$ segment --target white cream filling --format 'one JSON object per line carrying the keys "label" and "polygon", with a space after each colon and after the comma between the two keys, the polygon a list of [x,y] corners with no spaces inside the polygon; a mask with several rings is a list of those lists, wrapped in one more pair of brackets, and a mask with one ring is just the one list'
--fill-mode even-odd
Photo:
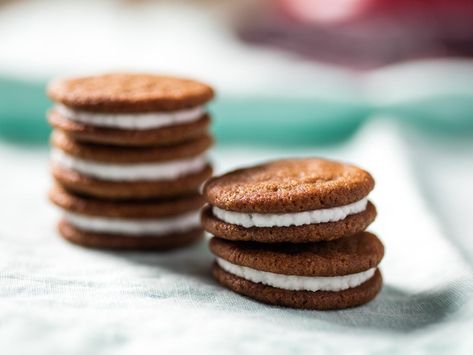
{"label": "white cream filling", "polygon": [[297,276],[293,275],[285,275],[262,271],[243,266],[233,264],[221,258],[217,258],[218,265],[224,270],[232,274],[255,283],[259,283],[281,289],[299,291],[340,291],[356,287],[368,280],[374,275],[376,268],[372,268],[362,272],[347,275],[330,277]]}
{"label": "white cream filling", "polygon": [[169,126],[183,124],[196,121],[203,116],[206,110],[204,106],[199,106],[188,109],[175,111],[165,112],[135,113],[99,113],[76,110],[61,104],[58,104],[53,108],[63,117],[70,120],[95,126],[108,127],[122,129],[144,130],[149,129],[154,129]]}
{"label": "white cream filling", "polygon": [[264,214],[258,213],[245,213],[223,210],[213,205],[212,210],[213,214],[221,220],[228,223],[242,226],[246,228],[255,227],[277,227],[298,226],[302,225],[323,223],[340,221],[344,219],[349,215],[360,213],[365,210],[368,202],[368,197],[363,198],[363,199],[348,205],[331,208],[291,213]]}
{"label": "white cream filling", "polygon": [[170,180],[203,170],[208,162],[206,153],[190,158],[157,163],[121,164],[113,164],[87,160],[82,159],[69,155],[58,149],[51,150],[51,161],[58,166],[81,173],[85,175],[106,180],[125,181],[152,180]]}
{"label": "white cream filling", "polygon": [[67,211],[63,211],[63,218],[72,225],[81,230],[98,233],[107,233],[120,234],[130,236],[159,236],[171,233],[186,232],[196,227],[200,226],[200,211],[194,211],[184,214],[172,217],[159,218],[153,219],[125,219],[90,216],[74,213]]}

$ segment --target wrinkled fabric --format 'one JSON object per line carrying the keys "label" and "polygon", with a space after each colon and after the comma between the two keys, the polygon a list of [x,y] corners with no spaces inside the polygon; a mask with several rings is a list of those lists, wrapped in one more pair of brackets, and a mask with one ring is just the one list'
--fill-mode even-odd
{"label": "wrinkled fabric", "polygon": [[397,125],[381,121],[366,128],[349,144],[333,148],[275,149],[251,147],[217,147],[212,154],[218,172],[280,156],[313,155],[337,158],[358,164],[373,173],[377,184],[370,198],[378,208],[378,220],[369,228],[385,242],[386,255],[381,265],[385,285],[380,295],[368,305],[348,310],[323,312],[285,309],[261,304],[228,291],[214,282],[210,275],[212,259],[205,242],[181,251],[162,253],[115,252],[90,250],[69,244],[58,237],[54,227],[59,213],[47,202],[46,192],[50,182],[47,163],[47,152],[0,144],[1,179],[0,192],[0,342],[2,354],[149,354],[172,352],[186,354],[240,354],[248,352],[279,354],[338,354],[344,352],[352,354],[390,353],[443,354],[473,354],[473,275],[470,262],[457,244],[451,242],[430,203],[425,200],[413,175],[407,147]]}

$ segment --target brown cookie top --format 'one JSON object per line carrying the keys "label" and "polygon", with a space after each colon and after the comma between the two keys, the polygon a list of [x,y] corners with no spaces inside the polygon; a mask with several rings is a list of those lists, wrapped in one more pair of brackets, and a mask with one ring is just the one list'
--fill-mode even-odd
{"label": "brown cookie top", "polygon": [[307,159],[291,159],[274,161],[248,168],[240,169],[212,179],[205,184],[204,195],[210,204],[226,210],[251,213],[287,213],[335,207],[353,203],[365,197],[374,187],[374,180],[369,173],[353,165],[315,158]]}
{"label": "brown cookie top", "polygon": [[213,265],[213,276],[219,283],[235,292],[262,302],[275,305],[294,308],[318,310],[341,309],[358,306],[366,303],[373,299],[378,294],[382,287],[382,277],[379,270],[376,271],[373,277],[360,285],[356,287],[336,292],[326,291],[319,291],[315,292],[307,291],[295,291],[282,289],[269,286],[259,283],[255,283],[236,276],[225,271],[216,264]]}
{"label": "brown cookie top", "polygon": [[60,186],[56,185],[49,190],[49,200],[62,209],[75,213],[93,216],[116,218],[124,218],[141,219],[156,218],[173,216],[197,210],[202,206],[203,200],[202,196],[197,193],[177,198],[137,201],[132,200],[126,201],[121,201],[101,199],[97,199],[70,193]]}
{"label": "brown cookie top", "polygon": [[102,75],[61,79],[51,82],[48,88],[48,94],[51,99],[75,109],[94,112],[135,112],[172,111],[197,106],[205,103],[212,99],[214,95],[212,88],[205,84],[197,81],[181,78],[140,73],[112,73]]}
{"label": "brown cookie top", "polygon": [[249,267],[254,269],[278,274],[306,276],[339,276],[361,272],[377,266],[380,262],[384,255],[384,246],[374,234],[367,232],[361,232],[356,235],[327,242],[297,244],[283,243],[276,243],[266,244],[252,242],[230,241],[214,237],[210,242],[210,249],[213,254],[234,264]]}
{"label": "brown cookie top", "polygon": [[133,163],[152,162],[169,161],[188,158],[201,154],[207,150],[212,144],[212,138],[207,134],[185,142],[169,146],[129,147],[102,145],[92,143],[82,142],[59,130],[54,130],[51,136],[51,145],[62,150],[68,154],[74,156],[87,160],[99,161],[111,163]]}

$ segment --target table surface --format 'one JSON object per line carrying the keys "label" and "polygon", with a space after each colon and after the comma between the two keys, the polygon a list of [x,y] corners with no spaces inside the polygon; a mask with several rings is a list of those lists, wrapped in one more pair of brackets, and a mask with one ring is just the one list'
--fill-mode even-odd
{"label": "table surface", "polygon": [[218,172],[276,157],[315,155],[351,161],[371,171],[378,183],[372,197],[380,216],[370,229],[378,234],[386,245],[386,256],[381,265],[385,282],[384,291],[372,302],[356,309],[325,312],[292,310],[260,304],[223,289],[209,276],[212,259],[205,242],[184,250],[166,253],[109,252],[84,249],[67,243],[58,237],[54,229],[58,212],[47,203],[46,192],[50,182],[47,163],[48,149],[0,144],[0,164],[2,168],[0,242],[0,344],[5,354],[117,354],[169,352],[214,354],[270,351],[275,354],[293,354],[313,351],[321,354],[358,353],[444,353],[471,354],[473,349],[473,275],[471,265],[473,260],[472,223],[469,212],[473,198],[470,184],[473,173],[470,156],[472,145],[468,140],[451,142],[421,136],[402,125],[380,119],[367,126],[348,144],[331,148],[272,148],[233,146],[217,146],[211,154]]}

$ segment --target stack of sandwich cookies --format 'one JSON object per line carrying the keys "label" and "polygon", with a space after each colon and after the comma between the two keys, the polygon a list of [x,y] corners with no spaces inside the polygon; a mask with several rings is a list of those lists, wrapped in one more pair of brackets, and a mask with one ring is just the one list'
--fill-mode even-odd
{"label": "stack of sandwich cookies", "polygon": [[204,228],[215,236],[210,243],[211,250],[217,257],[213,272],[218,282],[239,293],[264,302],[297,308],[326,309],[344,308],[363,304],[375,297],[381,288],[382,280],[377,267],[384,254],[383,246],[376,236],[364,231],[376,217],[376,208],[367,198],[374,185],[374,181],[368,173],[354,166],[320,159],[302,159],[298,160],[282,160],[250,168],[238,170],[210,180],[205,185],[204,194],[208,204],[203,210],[202,221]]}
{"label": "stack of sandwich cookies", "polygon": [[59,227],[61,235],[68,240],[87,246],[109,248],[140,249],[165,249],[189,243],[201,237],[202,233],[197,213],[202,203],[198,191],[202,183],[211,176],[212,170],[206,154],[213,141],[208,133],[209,117],[204,106],[213,96],[213,90],[204,84],[189,80],[142,74],[111,74],[99,76],[59,80],[50,85],[48,93],[57,104],[48,114],[49,121],[55,129],[51,137],[52,152],[51,157],[52,172],[57,186],[50,193],[51,200],[65,211]]}

